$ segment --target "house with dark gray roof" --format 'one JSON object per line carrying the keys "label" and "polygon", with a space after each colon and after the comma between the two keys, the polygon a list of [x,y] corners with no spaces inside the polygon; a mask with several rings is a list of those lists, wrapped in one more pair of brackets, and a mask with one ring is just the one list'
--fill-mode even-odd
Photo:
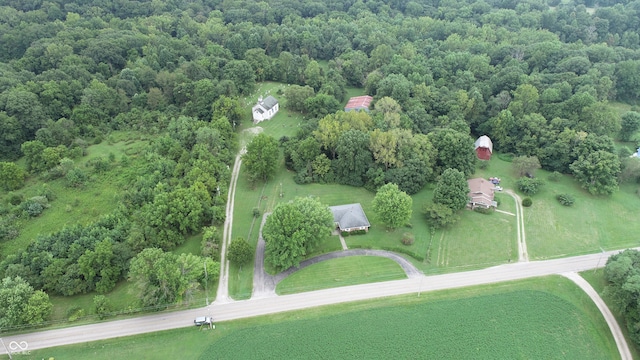
{"label": "house with dark gray roof", "polygon": [[258,123],[265,120],[268,120],[275,116],[279,109],[279,104],[277,100],[272,96],[268,96],[264,99],[261,97],[259,98],[257,103],[252,109],[253,119],[254,123]]}
{"label": "house with dark gray roof", "polygon": [[340,231],[344,231],[349,232],[359,230],[363,230],[368,231],[370,224],[366,215],[359,203],[353,203],[355,204],[350,204],[334,206],[329,207],[334,217],[334,222]]}

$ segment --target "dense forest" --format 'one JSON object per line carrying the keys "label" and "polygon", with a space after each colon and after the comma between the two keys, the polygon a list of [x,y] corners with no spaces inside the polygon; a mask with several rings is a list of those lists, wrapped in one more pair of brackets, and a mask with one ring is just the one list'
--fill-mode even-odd
{"label": "dense forest", "polygon": [[[55,198],[45,185],[37,196],[26,199],[11,191],[21,189],[26,179],[64,180],[69,188],[87,186],[91,179],[117,168],[123,194],[119,209],[89,225],[74,225],[52,234],[41,234],[23,252],[0,255],[0,276],[6,289],[22,282],[25,304],[33,297],[35,309],[0,310],[0,327],[41,320],[20,312],[35,311],[46,300],[41,290],[51,294],[105,293],[126,277],[147,282],[145,305],[172,303],[188,295],[202,277],[199,259],[152,253],[147,247],[169,251],[184,241],[185,236],[224,222],[224,202],[238,141],[235,128],[245,116],[241,99],[253,92],[257,82],[270,81],[290,84],[283,95],[292,111],[303,112],[306,121],[296,137],[279,139],[287,166],[296,172],[296,182],[335,182],[374,190],[391,181],[408,193],[414,193],[451,167],[466,175],[474,173],[473,138],[487,133],[500,153],[536,157],[543,169],[571,174],[592,194],[611,194],[620,182],[640,180],[640,166],[629,162],[630,149],[616,150],[614,140],[639,142],[640,114],[632,110],[622,115],[611,106],[613,100],[634,104],[640,99],[640,0],[0,0],[0,184],[4,202],[0,205],[0,241],[12,241],[19,232],[23,220],[40,215]],[[149,144],[134,157],[91,159],[91,168],[77,167],[88,146],[102,141],[111,131],[133,131],[151,136]],[[345,113],[339,110],[349,86],[362,88],[375,99],[370,113]],[[157,276],[162,266],[180,266],[187,282],[171,289]],[[215,228],[208,228],[202,255],[217,260]]]}

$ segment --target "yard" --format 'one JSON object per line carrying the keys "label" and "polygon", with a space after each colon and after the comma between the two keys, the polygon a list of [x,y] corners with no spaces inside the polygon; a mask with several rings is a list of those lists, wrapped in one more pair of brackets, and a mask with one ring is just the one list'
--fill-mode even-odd
{"label": "yard", "polygon": [[294,273],[285,279],[277,285],[276,291],[279,295],[337,287],[369,283],[402,279],[406,278],[405,273],[395,261],[386,258],[371,256],[356,256],[329,260],[318,263]]}
{"label": "yard", "polygon": [[422,357],[444,359],[477,358],[531,358],[613,359],[619,356],[611,335],[597,308],[581,290],[560,275],[523,281],[429,293],[419,297],[411,295],[310,309],[216,324],[216,331],[199,331],[194,327],[63,347],[32,351],[28,358],[36,359],[47,358],[74,359],[153,358],[226,359],[303,357],[308,358],[366,358],[377,359]]}

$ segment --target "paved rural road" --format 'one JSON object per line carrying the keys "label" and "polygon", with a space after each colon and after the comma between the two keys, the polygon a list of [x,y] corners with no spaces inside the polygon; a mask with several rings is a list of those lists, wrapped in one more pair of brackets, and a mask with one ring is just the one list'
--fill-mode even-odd
{"label": "paved rural road", "polygon": [[[513,263],[479,270],[430,276],[421,276],[403,280],[385,282],[335,288],[303,293],[213,304],[203,308],[169,313],[162,313],[135,318],[13,336],[4,337],[4,343],[27,341],[29,349],[37,349],[158,331],[193,326],[194,317],[211,314],[216,321],[224,321],[340,303],[406,294],[419,293],[515,280],[548,275],[578,272],[604,266],[606,258],[619,251],[606,252],[559,259]],[[5,349],[0,349],[0,354],[6,353]]]}
{"label": "paved rural road", "polygon": [[566,277],[571,280],[583,290],[592,300],[601,312],[611,331],[619,351],[622,360],[632,360],[633,358],[630,352],[628,345],[619,325],[611,312],[603,300],[591,285],[583,278],[578,274],[574,272],[562,274]]}

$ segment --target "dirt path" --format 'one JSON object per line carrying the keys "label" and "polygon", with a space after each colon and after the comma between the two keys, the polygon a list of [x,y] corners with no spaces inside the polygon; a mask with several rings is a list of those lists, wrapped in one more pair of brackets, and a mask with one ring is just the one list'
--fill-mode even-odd
{"label": "dirt path", "polygon": [[223,303],[232,301],[229,296],[228,291],[229,262],[226,258],[226,247],[231,243],[235,193],[238,176],[242,161],[242,155],[246,152],[246,148],[243,147],[236,157],[231,175],[225,215],[225,221],[223,229],[223,235],[221,245],[221,266],[219,278],[219,283],[215,303]]}
{"label": "dirt path", "polygon": [[607,323],[611,331],[613,336],[622,360],[631,360],[633,359],[626,341],[618,323],[606,304],[592,286],[583,278],[578,274],[574,272],[570,272],[562,274],[562,275],[573,281],[577,285],[589,296],[601,312]]}
{"label": "dirt path", "polygon": [[522,199],[513,190],[507,189],[509,190],[504,191],[514,199],[516,206],[517,235],[518,251],[518,262],[529,262],[529,257],[526,242],[526,236],[524,224],[524,219],[522,203]]}

